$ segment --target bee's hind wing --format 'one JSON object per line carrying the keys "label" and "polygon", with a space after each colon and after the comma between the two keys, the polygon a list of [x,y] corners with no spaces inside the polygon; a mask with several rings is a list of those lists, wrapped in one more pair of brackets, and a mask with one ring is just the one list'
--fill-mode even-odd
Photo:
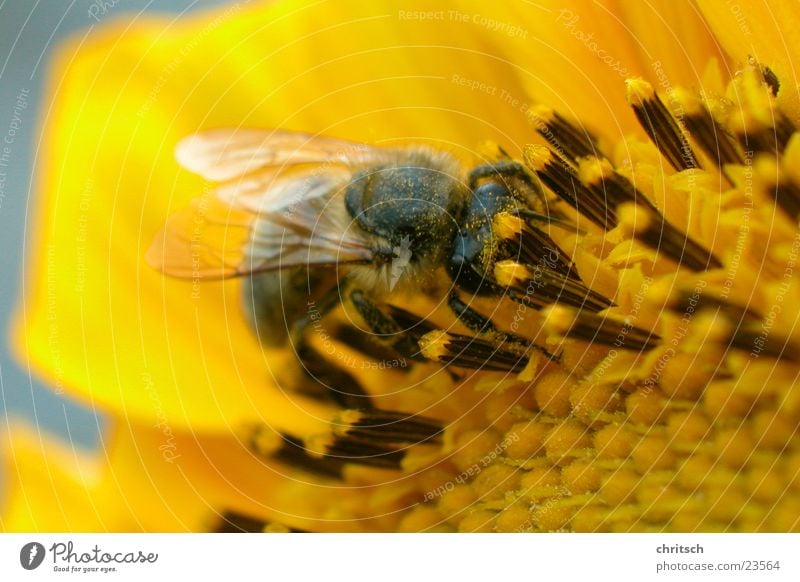
{"label": "bee's hind wing", "polygon": [[195,199],[189,207],[170,216],[145,257],[151,265],[168,274],[182,278],[203,279],[225,278],[304,265],[332,265],[368,262],[374,255],[368,240],[352,224],[341,198],[343,189],[351,175],[339,165],[322,168],[311,166],[302,171],[264,171],[221,185],[217,191]]}

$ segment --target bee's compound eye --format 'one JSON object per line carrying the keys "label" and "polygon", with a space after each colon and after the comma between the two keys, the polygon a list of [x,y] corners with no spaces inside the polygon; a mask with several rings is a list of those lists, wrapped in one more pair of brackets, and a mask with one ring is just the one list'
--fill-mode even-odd
{"label": "bee's compound eye", "polygon": [[354,175],[347,187],[345,193],[345,206],[350,216],[360,222],[364,207],[368,205],[370,196],[369,193],[371,178],[374,171],[362,171]]}

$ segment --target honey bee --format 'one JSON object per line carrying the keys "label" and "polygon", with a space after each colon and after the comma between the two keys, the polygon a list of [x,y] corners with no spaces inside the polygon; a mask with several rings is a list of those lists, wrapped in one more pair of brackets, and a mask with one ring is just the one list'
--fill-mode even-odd
{"label": "honey bee", "polygon": [[[531,347],[526,339],[497,329],[491,320],[474,310],[461,295],[506,297],[537,308],[559,301],[598,312],[611,303],[583,285],[568,257],[537,224],[558,220],[544,208],[542,190],[522,163],[506,158],[468,170],[452,154],[422,145],[386,148],[297,132],[255,129],[216,129],[187,137],[176,147],[176,160],[186,169],[218,184],[211,196],[198,197],[189,208],[170,217],[147,254],[148,262],[168,275],[197,279],[246,276],[244,310],[264,345],[279,346],[293,338],[301,342],[305,328],[344,300],[350,302],[375,334],[389,338],[390,348],[404,357],[439,361],[460,366],[517,369],[527,361],[518,346]],[[379,304],[394,290],[423,290],[444,279],[449,285],[447,302],[456,317],[478,336],[471,338],[449,335],[430,350],[433,328],[402,309]],[[517,347],[507,352],[498,347],[504,342]]]}

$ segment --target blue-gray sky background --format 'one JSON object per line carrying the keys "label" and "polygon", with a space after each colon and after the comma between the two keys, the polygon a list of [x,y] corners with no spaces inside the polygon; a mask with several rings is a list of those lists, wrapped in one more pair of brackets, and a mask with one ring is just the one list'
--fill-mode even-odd
{"label": "blue-gray sky background", "polygon": [[6,175],[0,198],[0,325],[2,331],[0,350],[0,423],[5,425],[10,419],[23,417],[42,429],[71,440],[78,446],[91,447],[97,443],[98,433],[103,427],[102,415],[55,394],[38,378],[32,375],[12,357],[7,340],[13,310],[18,301],[23,270],[25,225],[30,206],[36,194],[32,186],[32,159],[37,137],[40,108],[47,104],[47,96],[42,94],[43,83],[55,51],[64,39],[79,31],[100,26],[109,18],[135,18],[145,12],[166,12],[178,14],[225,4],[226,0],[76,0],[69,2],[62,0],[0,0],[0,135],[5,136],[12,123],[17,96],[27,88],[27,106],[14,124],[20,126],[13,140],[8,167],[2,168]]}

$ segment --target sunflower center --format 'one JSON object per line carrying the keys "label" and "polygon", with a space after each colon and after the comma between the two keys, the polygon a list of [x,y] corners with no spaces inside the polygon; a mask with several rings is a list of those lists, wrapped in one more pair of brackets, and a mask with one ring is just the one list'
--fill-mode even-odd
{"label": "sunflower center", "polygon": [[[448,430],[452,467],[427,470],[424,502],[403,521],[408,530],[454,526],[463,531],[642,530],[766,530],[788,527],[787,512],[796,514],[800,447],[796,438],[800,400],[797,389],[799,351],[795,329],[800,295],[793,272],[800,253],[800,183],[797,130],[776,105],[777,78],[753,62],[731,81],[726,95],[699,95],[679,88],[662,97],[645,80],[628,81],[628,99],[650,143],[628,140],[607,156],[593,135],[545,106],[532,109],[532,120],[549,147],[530,146],[524,151],[526,163],[552,197],[548,204],[556,214],[576,220],[579,233],[552,229],[552,237],[571,256],[576,273],[597,296],[584,294],[581,305],[570,299],[568,286],[554,293],[559,301],[540,312],[546,348],[559,358],[541,361],[531,384],[496,381],[484,417]],[[525,265],[508,261],[497,266],[497,279],[510,286],[533,278]],[[495,228],[503,236],[519,233],[520,227],[506,220]]]}
{"label": "sunflower center", "polygon": [[[591,132],[542,105],[531,110],[533,125],[549,145],[525,147],[523,161],[542,189],[544,212],[498,213],[491,222],[492,245],[486,275],[506,292],[506,299],[495,303],[491,320],[472,320],[485,334],[474,338],[438,328],[395,306],[390,315],[401,327],[415,329],[418,355],[446,367],[432,374],[430,364],[350,376],[375,405],[338,413],[332,433],[305,441],[288,435],[280,446],[272,438],[253,447],[320,476],[362,484],[388,478],[386,470],[401,471],[402,491],[386,502],[393,509],[404,509],[400,530],[486,531],[788,530],[798,512],[800,448],[796,435],[800,417],[800,339],[796,331],[800,293],[793,271],[800,255],[800,136],[776,104],[777,78],[753,62],[732,80],[725,95],[695,94],[680,87],[663,96],[641,79],[627,81],[628,99],[649,141],[630,138],[608,150]],[[387,410],[426,410],[424,418]],[[506,248],[518,249],[516,256],[504,256]]]}

